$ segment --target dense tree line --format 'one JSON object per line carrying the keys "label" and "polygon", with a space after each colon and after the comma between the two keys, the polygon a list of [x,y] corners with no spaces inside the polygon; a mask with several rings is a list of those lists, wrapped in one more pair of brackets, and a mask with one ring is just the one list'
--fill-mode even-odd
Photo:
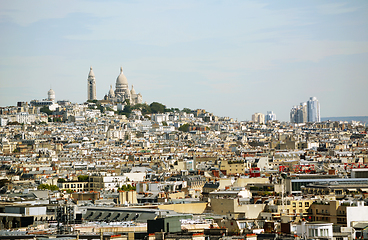
{"label": "dense tree line", "polygon": [[190,113],[192,110],[188,108],[183,108],[185,109],[181,110],[178,108],[166,108],[166,106],[160,103],[156,102],[152,102],[151,104],[139,104],[133,105],[133,106],[129,104],[125,105],[124,109],[120,111],[115,112],[120,115],[125,115],[129,117],[133,110],[140,110],[143,116],[144,115],[155,113],[177,112],[183,111],[182,112]]}
{"label": "dense tree line", "polygon": [[[125,115],[129,117],[133,110],[140,110],[143,116],[150,114],[158,113],[175,112],[182,112],[191,113],[192,110],[188,108],[184,108],[181,110],[178,108],[167,108],[165,105],[158,102],[153,102],[149,105],[145,103],[141,104],[139,104],[131,105],[129,100],[127,99],[122,103],[125,104],[125,105],[123,110],[115,111],[115,113],[121,115]],[[100,110],[101,113],[105,113],[105,111],[113,111],[113,109],[104,106],[100,104],[101,103],[97,100],[88,100],[87,102],[91,103],[95,103],[95,106],[90,106],[87,108],[92,109],[96,109]],[[40,109],[40,112],[46,113],[48,115],[52,115],[52,111],[51,110],[50,111],[48,106],[45,106]],[[49,118],[49,121],[61,121],[61,119],[55,118],[57,119],[53,119]]]}

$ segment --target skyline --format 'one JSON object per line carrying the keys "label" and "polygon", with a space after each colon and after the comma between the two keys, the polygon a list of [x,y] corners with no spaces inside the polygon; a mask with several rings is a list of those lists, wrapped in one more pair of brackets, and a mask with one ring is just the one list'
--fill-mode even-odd
{"label": "skyline", "polygon": [[57,100],[65,99],[80,103],[87,100],[87,77],[91,65],[96,76],[97,98],[102,99],[116,80],[122,66],[129,83],[143,95],[143,101],[149,103],[156,101],[171,107],[186,108],[201,108],[220,116],[227,116],[241,120],[251,120],[252,113],[274,111],[278,120],[289,121],[290,108],[313,96],[317,97],[321,105],[321,117],[356,116],[368,115],[367,108],[368,68],[368,2],[318,1],[305,2],[235,1],[198,2],[142,1],[137,2],[103,1],[56,1],[51,4],[47,1],[1,1],[0,20],[0,100],[0,106],[16,105],[16,101],[28,101],[45,98],[50,87],[55,91]]}

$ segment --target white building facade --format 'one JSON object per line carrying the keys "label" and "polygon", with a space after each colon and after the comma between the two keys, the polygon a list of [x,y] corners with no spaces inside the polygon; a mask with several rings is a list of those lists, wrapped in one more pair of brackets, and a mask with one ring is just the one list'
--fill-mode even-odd
{"label": "white building facade", "polygon": [[133,84],[131,90],[129,90],[128,81],[126,77],[123,72],[123,68],[121,66],[120,71],[120,73],[116,80],[115,88],[115,92],[113,89],[112,85],[110,85],[110,89],[108,93],[108,94],[105,95],[104,99],[107,100],[117,103],[119,103],[118,102],[127,104],[129,101],[130,105],[142,104],[142,95],[139,93],[137,94],[133,86]]}
{"label": "white building facade", "polygon": [[293,226],[291,230],[303,239],[328,239],[332,240],[333,238],[333,223],[316,223],[310,222],[312,223],[301,222],[300,224],[296,225]]}

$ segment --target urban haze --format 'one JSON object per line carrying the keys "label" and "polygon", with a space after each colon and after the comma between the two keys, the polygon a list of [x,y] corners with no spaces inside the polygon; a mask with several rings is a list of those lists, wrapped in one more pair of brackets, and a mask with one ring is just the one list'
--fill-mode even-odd
{"label": "urban haze", "polygon": [[368,1],[140,1],[0,1],[0,239],[31,239],[180,240],[328,239],[333,240],[368,239],[368,114],[367,110],[368,68]]}

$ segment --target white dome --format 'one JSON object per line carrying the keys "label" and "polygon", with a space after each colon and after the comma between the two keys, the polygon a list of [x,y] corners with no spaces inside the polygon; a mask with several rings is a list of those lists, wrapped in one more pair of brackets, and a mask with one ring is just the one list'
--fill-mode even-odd
{"label": "white dome", "polygon": [[123,69],[121,66],[120,70],[120,74],[117,78],[116,83],[116,85],[128,85],[128,83],[127,79],[123,73]]}
{"label": "white dome", "polygon": [[91,77],[95,77],[92,67],[90,67],[90,71],[88,76]]}
{"label": "white dome", "polygon": [[135,88],[134,90],[133,86],[132,84],[131,95],[135,95],[136,93]]}
{"label": "white dome", "polygon": [[48,91],[48,95],[55,95],[55,93],[53,89],[51,89]]}
{"label": "white dome", "polygon": [[112,97],[114,96],[114,89],[113,91],[112,85],[110,85],[109,96]]}
{"label": "white dome", "polygon": [[50,89],[48,92],[48,100],[54,101],[55,99],[55,94],[54,90]]}

